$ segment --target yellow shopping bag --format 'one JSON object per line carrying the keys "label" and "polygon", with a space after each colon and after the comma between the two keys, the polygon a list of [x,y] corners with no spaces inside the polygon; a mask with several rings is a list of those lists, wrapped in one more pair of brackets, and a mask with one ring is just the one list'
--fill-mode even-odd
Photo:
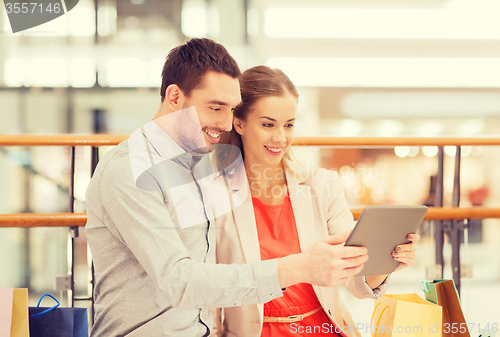
{"label": "yellow shopping bag", "polygon": [[372,318],[371,334],[375,337],[401,336],[408,337],[418,336],[441,337],[442,308],[439,306],[422,298],[416,294],[412,293],[410,294],[397,294],[399,295],[386,294],[375,301],[375,306]]}
{"label": "yellow shopping bag", "polygon": [[0,288],[0,337],[29,337],[28,298],[28,294],[27,289]]}

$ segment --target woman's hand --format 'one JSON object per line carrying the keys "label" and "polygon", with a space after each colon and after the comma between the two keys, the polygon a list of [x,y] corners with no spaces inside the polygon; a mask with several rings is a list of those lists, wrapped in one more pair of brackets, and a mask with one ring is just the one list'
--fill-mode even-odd
{"label": "woman's hand", "polygon": [[417,251],[416,243],[421,240],[419,234],[407,234],[407,239],[411,242],[409,243],[396,246],[392,253],[393,257],[396,261],[400,262],[398,266],[394,271],[398,271],[411,266],[414,264],[416,256],[416,249]]}

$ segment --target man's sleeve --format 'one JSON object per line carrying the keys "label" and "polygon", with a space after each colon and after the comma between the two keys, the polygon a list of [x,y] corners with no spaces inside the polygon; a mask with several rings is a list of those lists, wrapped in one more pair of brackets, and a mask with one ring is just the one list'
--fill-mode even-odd
{"label": "man's sleeve", "polygon": [[[157,190],[145,190],[137,188],[130,169],[123,169],[131,166],[126,155],[110,162],[103,171],[99,191],[103,212],[110,220],[110,229],[115,235],[132,253],[147,273],[155,282],[174,307],[183,308],[197,308],[226,307],[267,302],[282,295],[278,277],[278,259],[243,265],[216,265],[193,261],[181,239],[164,200],[161,184],[157,183]],[[190,231],[202,229],[193,227],[183,230]],[[156,179],[152,173],[150,179]]]}

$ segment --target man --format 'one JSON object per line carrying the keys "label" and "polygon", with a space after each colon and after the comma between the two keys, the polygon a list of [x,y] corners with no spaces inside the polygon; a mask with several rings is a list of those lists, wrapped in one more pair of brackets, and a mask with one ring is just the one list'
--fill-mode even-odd
{"label": "man", "polygon": [[95,322],[90,336],[209,336],[212,325],[212,319],[209,308],[226,307],[266,302],[282,295],[283,288],[296,283],[303,282],[326,286],[335,286],[343,283],[351,276],[360,271],[367,258],[366,249],[358,247],[340,247],[347,235],[329,236],[301,253],[282,258],[243,265],[215,265],[215,234],[206,191],[202,182],[211,173],[197,167],[211,167],[207,154],[219,140],[221,133],[231,130],[233,110],[241,101],[238,78],[240,71],[236,62],[221,45],[207,39],[193,39],[169,52],[163,69],[161,91],[162,103],[153,120],[134,132],[130,138],[105,154],[98,166],[87,190],[86,202],[88,217],[86,233],[94,261],[96,282],[95,291]]}

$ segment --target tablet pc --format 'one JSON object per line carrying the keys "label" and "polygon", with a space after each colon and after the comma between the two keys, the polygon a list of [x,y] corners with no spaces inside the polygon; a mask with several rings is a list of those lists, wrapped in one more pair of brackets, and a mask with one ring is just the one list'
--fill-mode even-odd
{"label": "tablet pc", "polygon": [[356,276],[377,275],[390,274],[396,269],[399,262],[393,259],[392,252],[398,244],[410,243],[406,238],[409,233],[415,233],[422,222],[427,211],[427,206],[367,206],[363,211],[345,244],[347,246],[363,246],[367,248],[369,257],[363,268]]}

